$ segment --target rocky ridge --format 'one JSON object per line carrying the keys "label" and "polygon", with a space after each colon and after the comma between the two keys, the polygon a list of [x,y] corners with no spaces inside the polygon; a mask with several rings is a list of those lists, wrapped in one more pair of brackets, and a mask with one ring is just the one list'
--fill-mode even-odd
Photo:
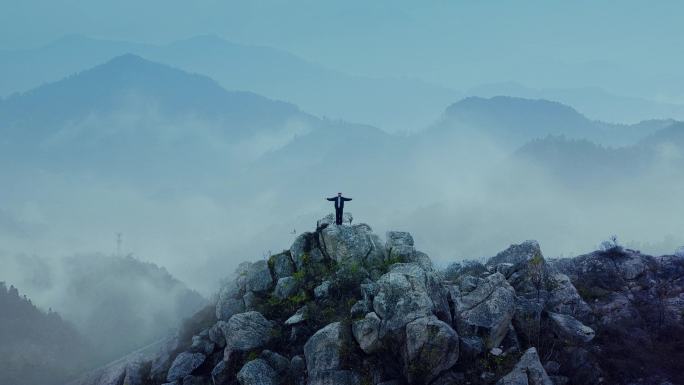
{"label": "rocky ridge", "polygon": [[443,270],[435,269],[427,255],[415,249],[410,233],[389,231],[384,242],[365,224],[335,226],[332,215],[318,221],[315,231],[299,235],[290,248],[263,261],[241,264],[229,284],[222,288],[215,305],[196,314],[155,356],[118,366],[89,383],[101,385],[292,385],[513,384],[555,385],[570,384],[674,384],[683,382],[684,257],[676,255],[653,257],[617,246],[574,258],[547,260],[535,240],[511,246],[483,263],[472,261],[454,263]]}

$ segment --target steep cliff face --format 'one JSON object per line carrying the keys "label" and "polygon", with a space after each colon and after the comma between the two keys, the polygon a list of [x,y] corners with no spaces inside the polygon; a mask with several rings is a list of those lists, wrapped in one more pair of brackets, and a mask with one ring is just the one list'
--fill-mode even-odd
{"label": "steep cliff face", "polygon": [[81,383],[106,385],[163,384],[183,385],[198,384],[282,385],[421,384],[653,384],[682,383],[683,368],[684,259],[679,256],[651,257],[617,247],[570,259],[547,261],[535,240],[511,246],[484,263],[473,261],[455,263],[442,271],[435,269],[427,255],[415,249],[410,233],[389,231],[384,242],[365,224],[335,226],[331,216],[318,221],[315,231],[300,234],[290,248],[263,261],[241,264],[231,282],[221,289],[215,306],[198,313],[155,355],[118,364]]}

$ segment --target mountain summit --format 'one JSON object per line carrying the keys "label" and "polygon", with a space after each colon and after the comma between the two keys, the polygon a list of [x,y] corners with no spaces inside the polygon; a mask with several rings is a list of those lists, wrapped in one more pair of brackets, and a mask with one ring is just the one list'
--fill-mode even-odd
{"label": "mountain summit", "polygon": [[577,384],[678,383],[682,381],[682,332],[684,259],[676,254],[654,258],[620,246],[614,241],[604,243],[602,250],[574,258],[546,260],[536,240],[513,245],[484,262],[466,260],[439,271],[426,254],[417,250],[410,233],[390,231],[383,242],[366,224],[333,225],[332,214],[317,222],[316,230],[299,235],[290,248],[265,260],[241,264],[228,284],[221,289],[214,306],[197,313],[158,354],[112,366],[80,384],[214,384],[267,385],[436,384]]}

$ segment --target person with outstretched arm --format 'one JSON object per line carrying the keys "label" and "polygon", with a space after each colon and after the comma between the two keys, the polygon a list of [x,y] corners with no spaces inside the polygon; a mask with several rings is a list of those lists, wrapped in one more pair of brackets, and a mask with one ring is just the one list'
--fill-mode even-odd
{"label": "person with outstretched arm", "polygon": [[336,218],[336,225],[342,225],[343,220],[343,216],[344,202],[349,201],[353,200],[350,198],[343,197],[341,191],[336,197],[328,198],[324,198],[328,201],[334,201],[335,210]]}

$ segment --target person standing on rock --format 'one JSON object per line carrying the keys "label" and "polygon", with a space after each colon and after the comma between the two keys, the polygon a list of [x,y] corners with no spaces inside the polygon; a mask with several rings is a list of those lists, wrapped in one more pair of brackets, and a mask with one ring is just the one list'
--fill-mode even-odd
{"label": "person standing on rock", "polygon": [[342,225],[343,220],[343,216],[344,202],[349,201],[353,200],[350,198],[343,197],[340,191],[337,196],[330,198],[326,198],[327,201],[334,201],[336,218],[336,225]]}

